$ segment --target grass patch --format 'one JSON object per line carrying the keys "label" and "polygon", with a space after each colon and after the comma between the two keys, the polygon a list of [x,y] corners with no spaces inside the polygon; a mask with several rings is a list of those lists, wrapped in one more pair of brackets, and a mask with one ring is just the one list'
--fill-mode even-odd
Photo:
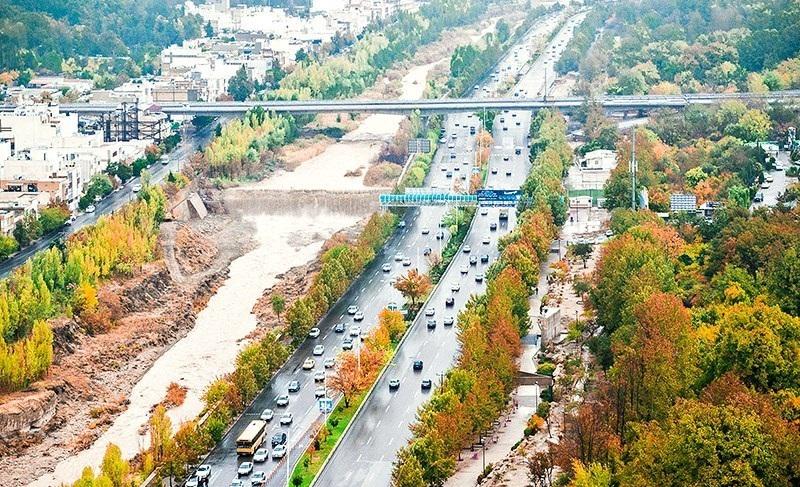
{"label": "grass patch", "polygon": [[331,413],[325,426],[329,434],[319,443],[319,449],[314,450],[313,455],[307,450],[300,458],[292,474],[291,485],[301,487],[309,486],[324,462],[328,457],[354,415],[357,409],[366,397],[368,391],[364,391],[353,397],[349,406],[345,408],[343,399],[339,402]]}

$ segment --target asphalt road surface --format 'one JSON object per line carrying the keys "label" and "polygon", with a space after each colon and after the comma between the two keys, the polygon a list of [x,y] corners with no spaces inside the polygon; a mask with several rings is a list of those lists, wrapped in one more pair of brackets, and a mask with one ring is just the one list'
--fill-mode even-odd
{"label": "asphalt road surface", "polygon": [[[136,194],[131,187],[141,182],[139,177],[130,180],[117,191],[113,192],[101,201],[94,204],[96,210],[92,213],[81,213],[72,224],[64,227],[61,231],[52,233],[38,240],[0,264],[0,277],[5,277],[37,253],[54,245],[58,240],[78,231],[85,226],[95,224],[100,216],[112,213],[118,209],[124,204],[134,199]],[[149,168],[152,183],[159,183],[166,178],[170,171],[178,171],[183,163],[200,147],[205,146],[211,139],[216,122],[212,122],[200,129],[189,128],[184,134],[181,142],[169,155],[168,164],[162,164],[159,160]],[[220,119],[220,123],[226,123],[231,117],[227,116]]]}
{"label": "asphalt road surface", "polygon": [[[387,372],[379,378],[377,385],[365,402],[364,406],[316,482],[316,486],[388,486],[397,450],[406,444],[411,435],[408,427],[415,419],[418,408],[428,399],[430,392],[421,389],[422,379],[431,379],[436,385],[454,364],[459,353],[456,327],[442,327],[441,320],[446,316],[456,316],[471,295],[485,292],[485,282],[476,280],[476,274],[484,273],[489,264],[469,265],[469,256],[476,254],[489,254],[491,264],[499,255],[497,244],[500,237],[513,229],[516,223],[515,212],[511,209],[508,222],[498,221],[499,209],[480,210],[461,250],[429,299],[428,306],[434,310],[438,325],[432,330],[426,327],[427,317],[422,315],[414,322],[408,336],[393,359]],[[494,126],[494,147],[490,158],[487,188],[512,189],[521,187],[530,169],[527,146],[531,116],[530,112],[502,112],[496,116]],[[578,21],[573,17],[547,47],[544,58],[537,59],[513,89],[518,92],[526,87],[545,86],[544,62],[552,63],[552,56],[559,56]],[[522,67],[518,49],[514,49],[500,64],[498,71],[502,73],[507,65]],[[400,388],[389,391],[389,380],[400,379]],[[414,360],[423,360],[423,371],[413,371]],[[455,306],[447,307],[444,300],[451,295],[455,298]],[[555,22],[548,20],[540,28],[553,30]],[[490,231],[490,222],[498,222],[498,231]],[[517,147],[522,148],[521,155],[514,154]],[[455,282],[461,287],[453,292]]]}

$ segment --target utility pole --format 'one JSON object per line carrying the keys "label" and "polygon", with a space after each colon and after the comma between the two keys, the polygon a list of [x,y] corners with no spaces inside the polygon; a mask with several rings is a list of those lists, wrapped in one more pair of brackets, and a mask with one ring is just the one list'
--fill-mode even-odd
{"label": "utility pole", "polygon": [[631,182],[632,186],[631,193],[631,209],[635,211],[637,206],[636,197],[636,172],[638,168],[636,160],[636,128],[635,125],[632,129],[632,151],[629,166],[630,171],[631,175]]}

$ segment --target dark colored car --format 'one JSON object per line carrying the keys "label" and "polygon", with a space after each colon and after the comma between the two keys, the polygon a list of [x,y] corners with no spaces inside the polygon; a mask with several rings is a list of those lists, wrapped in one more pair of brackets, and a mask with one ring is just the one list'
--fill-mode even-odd
{"label": "dark colored car", "polygon": [[454,306],[454,299],[451,295],[450,297],[447,297],[445,303],[448,307]]}
{"label": "dark colored car", "polygon": [[489,255],[487,254],[485,254],[481,256],[481,263],[488,263],[489,261]]}
{"label": "dark colored car", "polygon": [[344,333],[345,329],[345,324],[343,323],[337,323],[334,327],[334,332],[337,333]]}
{"label": "dark colored car", "polygon": [[428,329],[432,329],[436,328],[436,320],[434,319],[431,319],[427,320],[427,327]]}
{"label": "dark colored car", "polygon": [[498,226],[496,222],[491,222],[490,225],[490,231],[496,231]]}
{"label": "dark colored car", "polygon": [[300,389],[300,385],[299,381],[295,380],[292,381],[288,383],[288,391],[294,393],[294,392],[298,392]]}
{"label": "dark colored car", "polygon": [[278,445],[282,445],[286,443],[287,439],[287,434],[284,432],[279,432],[274,434],[271,440],[271,444],[273,448]]}
{"label": "dark colored car", "polygon": [[427,390],[431,389],[432,385],[432,381],[429,379],[423,379],[421,383],[421,389],[423,390]]}
{"label": "dark colored car", "polygon": [[415,360],[413,363],[413,370],[416,371],[421,371],[423,368],[423,361],[421,360]]}

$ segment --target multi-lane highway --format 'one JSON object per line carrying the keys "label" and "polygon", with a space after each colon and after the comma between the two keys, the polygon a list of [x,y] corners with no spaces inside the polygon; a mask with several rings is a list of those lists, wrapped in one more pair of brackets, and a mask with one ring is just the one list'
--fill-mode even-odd
{"label": "multi-lane highway", "polygon": [[[409,426],[415,419],[417,410],[428,398],[429,392],[421,389],[421,379],[431,379],[436,383],[452,366],[457,358],[458,346],[455,330],[439,325],[432,331],[426,327],[428,317],[423,315],[418,318],[384,375],[380,377],[372,393],[316,481],[317,486],[375,486],[389,485],[393,463],[397,450],[408,442],[410,435]],[[428,306],[434,309],[437,320],[462,309],[471,294],[483,292],[485,282],[476,280],[476,276],[485,272],[485,266],[469,264],[474,253],[488,254],[492,263],[498,256],[498,238],[513,229],[516,223],[513,208],[509,213],[509,221],[498,220],[498,209],[479,212],[459,254],[429,299]],[[490,159],[487,186],[501,189],[519,188],[530,170],[527,147],[531,113],[527,111],[499,113],[495,118],[494,131],[495,146]],[[515,87],[514,91],[538,89],[544,86],[544,65],[560,55],[575,26],[582,18],[581,14],[569,20],[548,46],[544,55],[534,61]],[[508,65],[523,67],[517,49],[513,49],[500,64],[496,72],[506,72]],[[531,36],[539,29],[552,29],[556,26],[548,21],[532,31]],[[423,360],[423,371],[413,371],[414,360]],[[400,379],[400,388],[389,390],[389,380]],[[456,305],[447,308],[444,301],[452,295]],[[490,230],[492,222],[498,224],[497,231]],[[461,288],[454,292],[455,282]]]}
{"label": "multi-lane highway", "polygon": [[[38,252],[53,245],[57,240],[76,232],[85,226],[93,224],[103,215],[112,213],[126,203],[136,197],[133,187],[141,182],[139,177],[132,179],[119,189],[93,205],[97,209],[92,213],[83,213],[77,216],[74,222],[59,232],[55,232],[40,239],[30,246],[23,249],[8,259],[0,264],[0,277],[6,276],[16,268],[21,265]],[[182,162],[187,160],[197,149],[208,143],[213,134],[217,123],[213,122],[197,130],[191,127],[186,130],[182,140],[169,156],[168,163],[163,165],[159,160],[147,170],[151,175],[151,183],[156,184],[161,182],[166,178],[170,171],[178,171]],[[219,122],[225,124],[232,116],[221,117]]]}

